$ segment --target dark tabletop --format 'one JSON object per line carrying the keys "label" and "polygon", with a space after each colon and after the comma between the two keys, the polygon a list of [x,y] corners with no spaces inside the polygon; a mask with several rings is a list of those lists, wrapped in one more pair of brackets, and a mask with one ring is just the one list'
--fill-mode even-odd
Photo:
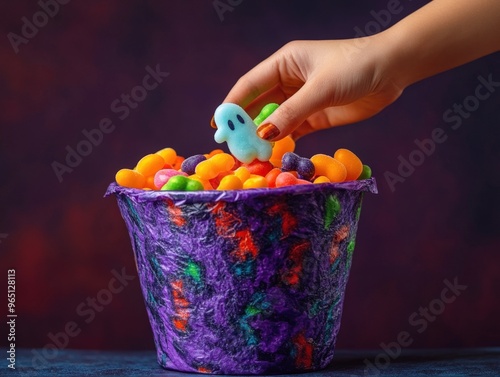
{"label": "dark tabletop", "polygon": [[[308,377],[347,376],[367,376],[371,375],[396,376],[500,376],[500,348],[475,348],[470,349],[404,350],[398,357],[392,358],[381,350],[359,351],[338,350],[333,362],[327,369],[317,372],[310,372],[304,375]],[[16,354],[16,372],[12,371],[6,366],[7,361],[2,357],[4,364],[0,370],[0,376],[12,376],[17,375],[34,377],[43,376],[128,376],[132,377],[153,376],[189,376],[189,374],[162,369],[156,362],[156,355],[154,351],[118,351],[65,350],[17,349]],[[3,348],[2,355],[7,354]]]}

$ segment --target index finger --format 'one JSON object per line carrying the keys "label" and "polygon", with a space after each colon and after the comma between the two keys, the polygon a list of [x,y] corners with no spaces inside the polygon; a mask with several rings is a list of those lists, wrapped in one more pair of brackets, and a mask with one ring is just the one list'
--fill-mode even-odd
{"label": "index finger", "polygon": [[280,81],[279,67],[277,62],[272,55],[271,57],[263,61],[248,72],[239,79],[229,92],[223,102],[235,103],[244,108],[250,104],[254,100],[262,94],[275,87]]}

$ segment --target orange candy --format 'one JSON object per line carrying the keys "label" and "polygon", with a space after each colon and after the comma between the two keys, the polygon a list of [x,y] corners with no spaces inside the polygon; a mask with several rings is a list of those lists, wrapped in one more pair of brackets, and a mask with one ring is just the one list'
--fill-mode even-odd
{"label": "orange candy", "polygon": [[174,169],[179,170],[181,169],[182,162],[186,159],[185,158],[181,156],[177,156],[175,162],[172,166]]}
{"label": "orange candy", "polygon": [[363,170],[363,165],[361,161],[354,153],[347,149],[338,149],[334,155],[334,159],[338,161],[344,165],[346,169],[347,173],[345,180],[348,181],[355,180],[359,177]]}
{"label": "orange candy", "polygon": [[231,170],[235,164],[235,160],[232,155],[225,153],[221,153],[215,155],[208,159],[199,163],[195,169],[195,173],[203,179],[208,180],[215,178],[219,173]]}
{"label": "orange candy", "polygon": [[311,159],[315,167],[315,171],[317,176],[325,176],[332,182],[342,182],[346,180],[347,175],[347,171],[345,167],[342,163],[330,156],[323,154],[317,154],[311,157]]}
{"label": "orange candy", "polygon": [[163,157],[157,154],[148,154],[141,159],[136,166],[135,170],[145,176],[145,177],[153,175],[157,174],[155,173],[164,167],[165,163]]}
{"label": "orange candy", "polygon": [[176,151],[172,148],[165,148],[155,153],[160,156],[164,159],[164,163],[172,166],[176,163],[177,155]]}
{"label": "orange candy", "polygon": [[272,154],[269,161],[276,167],[281,168],[283,155],[288,152],[293,152],[295,149],[295,141],[290,137],[292,136],[288,136],[276,142],[275,142],[272,150]]}
{"label": "orange candy", "polygon": [[144,176],[140,173],[134,170],[130,169],[121,169],[116,173],[115,178],[116,182],[120,185],[124,187],[135,188],[140,189],[144,187],[146,180]]}
{"label": "orange candy", "polygon": [[281,170],[279,168],[275,168],[268,172],[268,173],[265,177],[268,182],[268,187],[274,188],[275,186],[276,188],[276,179],[279,174],[281,174]]}

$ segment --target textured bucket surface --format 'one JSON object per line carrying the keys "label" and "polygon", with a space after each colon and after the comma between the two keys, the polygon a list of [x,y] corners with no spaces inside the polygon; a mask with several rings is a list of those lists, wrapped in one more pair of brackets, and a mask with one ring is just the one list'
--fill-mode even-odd
{"label": "textured bucket surface", "polygon": [[338,184],[304,185],[273,189],[262,189],[224,192],[208,191],[185,193],[134,190],[111,184],[106,195],[115,194],[131,238],[142,289],[155,340],[159,364],[166,368],[190,372],[241,374],[283,373],[324,368],[331,361],[339,327],[345,288],[348,277],[363,192],[377,192],[374,179]]}

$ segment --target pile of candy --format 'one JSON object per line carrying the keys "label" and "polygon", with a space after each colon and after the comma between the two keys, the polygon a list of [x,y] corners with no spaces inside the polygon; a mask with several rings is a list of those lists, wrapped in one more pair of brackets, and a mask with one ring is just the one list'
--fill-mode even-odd
{"label": "pile of candy", "polygon": [[288,136],[274,143],[267,142],[256,136],[256,126],[279,106],[275,104],[268,104],[253,121],[242,108],[234,104],[222,104],[216,111],[214,116],[217,127],[215,139],[218,143],[226,141],[232,154],[225,153],[218,148],[207,154],[200,154],[185,158],[178,155],[174,149],[166,148],[142,158],[134,169],[120,169],[115,176],[117,184],[125,187],[148,190],[193,191],[204,190],[233,190],[257,188],[272,188],[302,184],[340,182],[367,179],[371,177],[371,169],[366,165],[352,152],[346,149],[338,149],[333,156],[317,154],[307,159],[294,153],[295,143],[292,138]]}
{"label": "pile of candy", "polygon": [[269,187],[270,188],[302,184],[338,182],[367,179],[371,177],[371,169],[362,163],[356,155],[347,149],[338,149],[332,157],[324,154],[317,154],[309,158],[301,157],[293,152],[295,145],[292,138],[288,137],[274,143],[271,159],[263,162],[256,159],[250,163],[242,163],[231,155],[219,149],[213,151],[208,154],[200,154],[185,158],[177,155],[176,151],[171,148],[165,148],[153,154],[146,155],[139,161],[134,169],[120,169],[116,175],[116,182],[121,186],[139,189],[154,190],[188,191],[207,190],[232,190]]}

